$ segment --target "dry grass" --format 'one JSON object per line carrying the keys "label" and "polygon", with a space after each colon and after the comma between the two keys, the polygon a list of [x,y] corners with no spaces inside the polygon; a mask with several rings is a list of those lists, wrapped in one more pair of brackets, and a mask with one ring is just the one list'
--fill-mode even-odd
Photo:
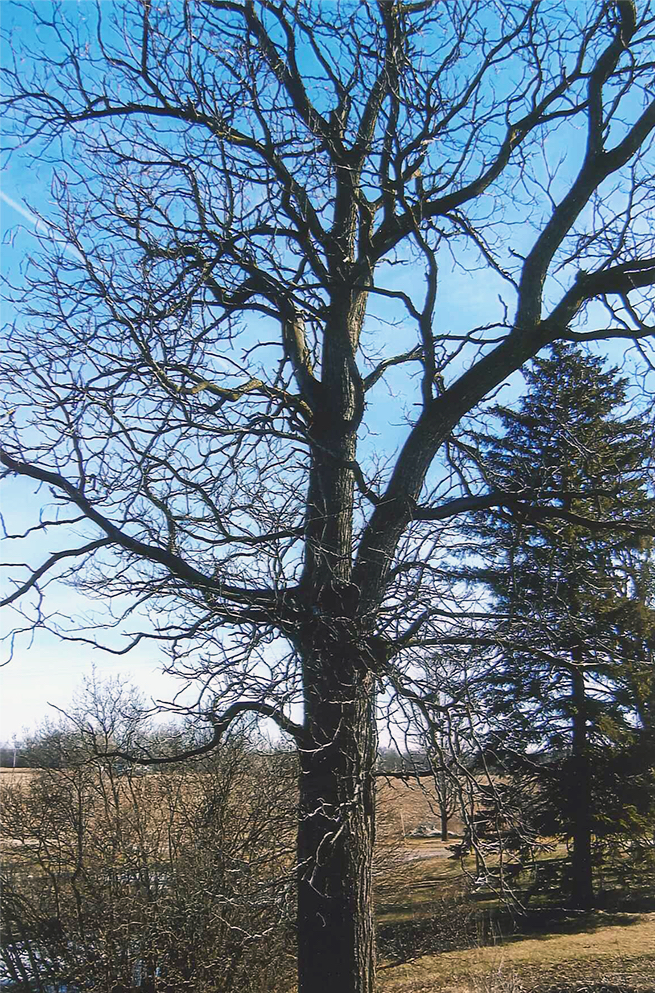
{"label": "dry grass", "polygon": [[[401,965],[381,961],[379,993],[655,993],[655,913],[610,914],[598,911],[585,915],[544,914],[545,918],[538,935],[540,912],[530,915],[532,933],[498,937],[494,945],[482,947],[465,927],[464,919],[473,906],[463,898],[467,882],[459,860],[449,858],[448,845],[436,839],[413,839],[406,836],[420,823],[438,823],[436,806],[428,791],[415,784],[392,780],[380,783],[380,847],[400,845],[400,859],[390,885],[377,887],[377,915],[382,933],[386,926],[434,925],[435,934],[426,941],[438,949],[442,928],[446,943],[461,929],[462,945],[472,939],[473,947],[427,954]],[[565,857],[565,847],[554,840],[548,858]]]}
{"label": "dry grass", "polygon": [[424,956],[411,964],[383,967],[380,972],[380,993],[513,993],[570,990],[592,993],[594,987],[636,990],[651,993],[655,990],[655,913],[611,915],[595,912],[579,920],[580,930],[534,937],[516,936],[491,946]]}
{"label": "dry grass", "polygon": [[[416,958],[402,965],[381,961],[379,993],[655,993],[655,913],[610,914],[599,911],[587,915],[551,916],[538,936],[535,932],[537,914],[532,916],[532,933],[499,936],[494,946],[477,945],[471,915],[482,905],[465,899],[466,877],[459,860],[450,858],[448,844],[436,839],[414,839],[407,836],[421,824],[438,824],[438,809],[434,798],[422,784],[395,779],[379,780],[379,822],[377,856],[376,904],[381,933],[388,927],[410,927],[413,921],[424,929],[435,926],[435,936],[419,947],[440,948],[440,928],[444,930],[444,948],[458,948]],[[0,785],[27,785],[36,771],[0,769]],[[456,819],[451,826],[455,832],[462,828]],[[550,856],[565,854],[558,850]]]}
{"label": "dry grass", "polygon": [[461,898],[466,888],[466,880],[460,861],[452,858],[446,844],[439,841],[408,839],[401,849],[399,861],[393,877],[387,876],[376,882],[377,917],[380,922],[413,920],[433,912],[435,901],[454,901]]}
{"label": "dry grass", "polygon": [[[421,824],[439,827],[438,805],[434,791],[429,788],[429,780],[406,780],[381,776],[378,780],[378,804],[377,808],[378,836],[382,840],[407,837]],[[463,833],[463,823],[459,817],[453,817],[449,823],[449,830],[457,834]]]}
{"label": "dry grass", "polygon": [[26,785],[34,776],[38,774],[39,770],[26,768],[18,768],[16,769],[4,767],[0,767],[0,786]]}

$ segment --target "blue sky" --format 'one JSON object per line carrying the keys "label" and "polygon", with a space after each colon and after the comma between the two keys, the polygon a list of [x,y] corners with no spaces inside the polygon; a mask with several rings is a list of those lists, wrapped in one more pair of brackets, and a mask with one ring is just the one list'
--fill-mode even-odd
{"label": "blue sky", "polygon": [[[76,690],[95,664],[100,678],[124,675],[148,697],[170,699],[180,687],[179,682],[161,672],[161,658],[153,646],[139,646],[127,656],[117,657],[83,645],[61,642],[52,634],[37,632],[33,639],[19,638],[13,659],[0,670],[0,740],[9,741],[48,716],[55,716],[48,704],[65,708]],[[30,206],[46,218],[52,211],[49,163],[33,163],[28,168],[17,155],[4,166],[0,198],[0,220],[3,238],[3,274],[18,282],[26,257],[38,246],[33,233],[47,234],[49,228],[33,214]],[[2,484],[2,512],[8,532],[17,532],[33,525],[48,494],[38,492],[28,480],[12,478]],[[438,315],[464,328],[474,325],[484,311],[485,297],[475,276],[461,273],[452,282],[447,313]],[[29,543],[5,541],[4,561],[20,559],[37,565],[44,555],[43,538],[37,535]],[[48,601],[49,610],[85,613],[90,607],[73,591],[53,586]],[[404,416],[413,412],[407,409],[402,391],[389,394],[398,412],[385,422],[385,440],[394,429],[400,439],[406,431]],[[19,318],[6,303],[3,312],[3,324]],[[48,553],[54,551],[55,536],[49,537]],[[389,312],[388,301],[383,301],[380,310]],[[381,383],[376,389],[385,392],[389,388]],[[0,9],[14,5],[0,1]],[[369,442],[376,445],[374,433]]]}
{"label": "blue sky", "polygon": [[[168,699],[180,688],[177,681],[161,673],[161,660],[152,647],[140,646],[127,657],[117,657],[86,646],[60,642],[54,635],[38,631],[33,640],[19,639],[13,659],[0,668],[0,741],[9,741],[34,728],[43,718],[57,716],[49,704],[66,708],[76,690],[95,665],[100,679],[123,675],[148,697]],[[2,231],[2,274],[18,277],[26,256],[35,246],[33,231],[38,228],[45,234],[45,225],[32,214],[24,202],[23,198],[46,216],[49,210],[48,171],[25,167],[16,158],[3,170],[0,197],[0,224]],[[12,478],[3,481],[0,507],[8,532],[15,532],[33,525],[45,499],[28,480]],[[35,537],[28,545],[3,540],[3,561],[20,559],[37,565],[44,553],[42,537]],[[76,609],[83,613],[87,605],[72,590],[51,589],[50,608],[62,611]],[[2,325],[10,323],[15,316],[11,307],[5,301],[2,311]],[[46,551],[54,551],[51,538]],[[3,634],[7,629],[7,617],[3,622]],[[0,8],[9,6],[5,0]]]}
{"label": "blue sky", "polygon": [[[100,677],[125,674],[148,695],[169,699],[179,687],[177,683],[159,672],[160,662],[153,647],[139,647],[127,657],[115,657],[82,645],[62,644],[52,635],[38,633],[30,645],[23,639],[13,660],[0,671],[0,738],[8,740],[47,715],[49,702],[65,707],[84,675],[89,675],[94,663]],[[24,201],[46,216],[50,210],[50,165],[46,162],[25,165],[17,156],[3,169],[0,214],[3,237],[3,272],[17,279],[25,259],[34,246],[34,232],[39,224]],[[444,326],[465,329],[483,321],[490,290],[477,273],[460,273],[448,276],[449,292],[446,305],[441,307],[437,318]],[[32,525],[44,498],[25,480],[14,480],[4,483],[2,509],[8,531],[18,531]],[[27,549],[14,547],[14,543],[6,542],[5,560],[18,556],[36,564],[51,547],[44,549],[42,537],[34,537]],[[48,606],[63,613],[88,609],[88,605],[72,592],[58,588]],[[10,0],[0,0],[0,13],[5,28],[14,20],[24,34],[30,29],[29,18]],[[398,412],[393,418],[399,437],[404,430],[402,423],[404,395],[396,395]],[[504,403],[517,394],[518,378],[501,393]],[[82,14],[86,5],[75,0],[64,0],[67,7],[76,6]],[[10,324],[14,316],[6,305],[2,321]],[[614,361],[620,359],[622,348],[620,344],[612,349]],[[41,222],[40,233],[45,235],[46,230]]]}
{"label": "blue sky", "polygon": [[[0,741],[11,741],[14,736],[21,737],[24,729],[31,730],[44,718],[57,716],[48,704],[66,708],[84,678],[90,675],[95,664],[100,679],[123,675],[148,697],[170,699],[179,687],[179,682],[161,673],[161,659],[151,647],[141,645],[126,657],[117,657],[83,645],[62,642],[48,632],[37,632],[33,640],[19,639],[13,659],[0,669]],[[28,166],[17,156],[3,164],[0,187],[0,227],[2,231],[2,271],[4,276],[18,281],[26,258],[36,247],[34,231],[47,234],[47,225],[37,219],[30,207],[47,217],[51,210],[49,163],[32,163]],[[0,507],[8,532],[15,532],[33,525],[45,499],[28,480],[13,478],[3,481]],[[37,536],[28,544],[3,541],[3,560],[40,561],[44,551],[42,537]],[[14,26],[24,35],[31,30],[30,17],[10,0],[0,0],[0,17],[5,31]],[[51,589],[50,609],[62,611],[85,610],[88,606],[72,590]],[[8,303],[3,302],[2,325],[9,324],[16,316]],[[67,6],[77,6],[81,13],[86,5],[83,0],[63,0]],[[46,552],[54,551],[51,536]],[[5,617],[2,634],[6,633],[8,621]]]}

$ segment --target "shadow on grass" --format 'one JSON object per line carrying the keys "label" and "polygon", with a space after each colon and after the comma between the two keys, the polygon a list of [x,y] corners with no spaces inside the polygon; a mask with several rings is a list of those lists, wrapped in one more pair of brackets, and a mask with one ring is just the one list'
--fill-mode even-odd
{"label": "shadow on grass", "polygon": [[563,986],[556,986],[540,989],[537,993],[655,993],[655,986],[646,986],[640,985],[637,987],[621,983],[617,984],[600,982],[602,983],[586,983]]}
{"label": "shadow on grass", "polygon": [[570,865],[567,858],[555,856],[538,861],[536,875],[521,874],[513,880],[517,895],[526,908],[520,911],[501,900],[493,888],[493,875],[489,875],[491,886],[485,883],[467,894],[462,891],[462,878],[434,866],[420,870],[404,889],[378,902],[378,942],[381,956],[394,964],[406,963],[422,956],[448,951],[462,951],[475,947],[585,933],[597,934],[607,927],[630,927],[640,921],[637,915],[655,911],[655,875],[652,864],[626,865],[605,863],[598,875],[596,905],[592,911],[577,911],[567,906],[565,894],[570,890]]}
{"label": "shadow on grass", "polygon": [[[551,937],[584,933],[596,933],[607,927],[629,927],[640,922],[635,912],[594,910],[590,911],[577,911],[562,907],[552,907],[533,909],[521,913],[503,906],[482,909],[474,903],[466,902],[452,903],[444,901],[420,917],[407,920],[381,922],[378,926],[378,945],[381,956],[395,965],[406,963],[425,955],[432,955],[448,951],[462,951],[476,947],[519,942],[523,940],[547,940]],[[655,909],[655,900],[651,900],[651,906],[639,910]]]}
{"label": "shadow on grass", "polygon": [[607,912],[596,909],[588,911],[578,911],[565,908],[547,908],[530,911],[523,915],[513,918],[513,929],[511,933],[504,933],[504,940],[545,939],[558,935],[570,935],[584,933],[595,933],[604,928],[620,926],[629,927],[639,923],[640,917],[632,913],[621,911]]}
{"label": "shadow on grass", "polygon": [[444,905],[429,913],[424,913],[421,917],[380,923],[377,929],[378,950],[382,958],[389,960],[392,965],[404,964],[424,955],[456,950],[464,950],[481,943],[487,943],[481,929],[484,925],[476,908],[470,908],[465,905],[446,906]]}

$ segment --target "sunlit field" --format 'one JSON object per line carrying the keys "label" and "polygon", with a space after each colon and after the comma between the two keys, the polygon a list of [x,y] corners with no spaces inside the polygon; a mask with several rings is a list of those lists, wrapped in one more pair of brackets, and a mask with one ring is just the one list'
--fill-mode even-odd
{"label": "sunlit field", "polygon": [[[463,829],[461,820],[454,816],[448,825],[452,835],[446,843],[430,835],[439,825],[436,802],[429,789],[416,782],[381,778],[378,793],[378,836],[376,852],[376,903],[379,946],[379,988],[382,993],[592,993],[648,993],[655,990],[655,890],[652,863],[626,871],[622,857],[606,861],[596,878],[600,908],[587,913],[566,910],[555,884],[566,859],[566,847],[560,839],[548,839],[537,859],[544,879],[551,879],[551,886],[530,893],[528,879],[517,878],[515,905],[504,903],[486,882],[475,876],[474,858],[459,859],[454,852]],[[27,789],[39,770],[1,769],[0,786]],[[3,859],[6,867],[17,853],[16,843],[4,845]],[[519,897],[527,895],[527,906],[521,907]]]}

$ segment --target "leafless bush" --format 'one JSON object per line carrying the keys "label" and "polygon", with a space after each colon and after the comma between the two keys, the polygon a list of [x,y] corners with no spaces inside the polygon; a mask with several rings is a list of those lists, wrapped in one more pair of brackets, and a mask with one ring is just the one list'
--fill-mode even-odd
{"label": "leafless bush", "polygon": [[260,755],[239,738],[228,743],[201,764],[184,764],[149,773],[90,754],[77,734],[58,735],[53,767],[37,771],[27,784],[4,787],[4,836],[7,853],[4,861],[2,966],[14,989],[132,991],[275,991],[287,988],[293,963],[291,919],[295,892],[291,882],[295,771],[287,755]]}

